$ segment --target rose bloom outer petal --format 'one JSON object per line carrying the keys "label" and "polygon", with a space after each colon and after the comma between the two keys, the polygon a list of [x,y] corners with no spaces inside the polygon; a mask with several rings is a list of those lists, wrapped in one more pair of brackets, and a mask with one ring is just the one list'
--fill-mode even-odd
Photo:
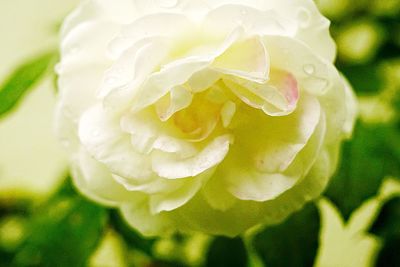
{"label": "rose bloom outer petal", "polygon": [[[127,222],[145,235],[161,235],[178,230],[183,232],[202,231],[207,233],[234,236],[260,223],[271,224],[279,222],[320,194],[336,168],[341,141],[350,136],[356,115],[355,98],[348,84],[340,75],[332,64],[335,54],[335,46],[329,34],[329,21],[321,15],[312,0],[223,0],[219,1],[205,0],[152,1],[144,0],[86,0],[66,20],[62,28],[61,61],[58,67],[60,93],[56,113],[56,130],[62,142],[71,153],[74,181],[78,189],[90,198],[103,204],[119,207]],[[206,135],[191,140],[164,127],[175,114],[196,102],[196,94],[201,94],[215,83],[219,86],[236,79],[243,79],[240,97],[225,102]],[[243,110],[251,110],[276,121],[293,118],[300,125],[298,131],[282,128],[286,134],[268,133],[269,140],[256,142],[257,133],[246,135],[247,127],[241,132],[235,128],[243,124]],[[305,112],[297,118],[296,114],[306,106],[310,98],[319,104],[314,114]],[[250,83],[269,83],[272,87],[250,86]],[[199,121],[208,121],[199,115]],[[230,161],[235,155],[239,161]],[[190,50],[189,45],[198,45]],[[211,110],[219,105],[214,103]],[[177,23],[178,27],[168,27]],[[214,96],[213,101],[220,101]]]}

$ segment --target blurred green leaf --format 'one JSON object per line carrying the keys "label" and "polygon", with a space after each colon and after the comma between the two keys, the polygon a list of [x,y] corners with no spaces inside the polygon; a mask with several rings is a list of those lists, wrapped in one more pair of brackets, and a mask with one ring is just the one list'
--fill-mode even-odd
{"label": "blurred green leaf", "polygon": [[267,267],[283,267],[287,266],[306,267],[312,266],[316,256],[319,243],[319,239],[320,219],[317,207],[312,203],[307,205],[300,211],[294,214],[281,224],[267,228],[262,232],[256,236],[253,242],[256,250]]}
{"label": "blurred green leaf", "polygon": [[399,251],[400,245],[400,236],[396,236],[385,240],[385,241],[381,250],[378,255],[376,262],[375,267],[395,267],[400,266],[400,255]]}
{"label": "blurred green leaf", "polygon": [[340,167],[337,173],[332,179],[325,195],[329,197],[340,210],[345,219],[348,219],[351,213],[357,208],[367,199],[376,195],[385,176],[393,175],[394,176],[400,174],[400,158],[398,154],[400,148],[396,144],[397,140],[400,136],[394,126],[388,125],[368,125],[358,122],[355,129],[352,139],[344,144],[341,156],[341,162]]}
{"label": "blurred green leaf", "polygon": [[55,61],[57,53],[52,52],[40,56],[18,67],[0,87],[0,118],[13,109],[25,94],[43,77],[50,66],[52,66]]}
{"label": "blurred green leaf", "polygon": [[153,245],[156,239],[152,238],[145,238],[126,223],[117,210],[111,210],[110,215],[110,224],[112,228],[121,235],[124,240],[126,244],[135,249],[137,249],[143,252],[148,256],[153,257]]}
{"label": "blurred green leaf", "polygon": [[382,238],[389,238],[393,236],[400,236],[400,197],[398,197],[390,200],[383,206],[379,215],[371,229],[372,233]]}
{"label": "blurred green leaf", "polygon": [[107,214],[106,210],[88,201],[72,191],[72,187],[69,182],[41,207],[37,211],[28,230],[28,234],[23,244],[18,249],[13,262],[13,266],[56,266],[60,267],[81,266],[85,266],[86,262],[96,247],[101,238],[103,230],[106,224]]}
{"label": "blurred green leaf", "polygon": [[384,78],[381,74],[379,70],[379,66],[376,66],[376,64],[368,64],[366,65],[340,66],[339,67],[340,69],[349,81],[357,93],[366,94],[374,94],[379,92],[383,88],[384,84]]}
{"label": "blurred green leaf", "polygon": [[379,215],[371,229],[370,232],[380,237],[384,240],[384,244],[378,256],[376,267],[396,266],[400,266],[400,255],[399,251],[400,245],[400,197],[389,200],[383,207]]}
{"label": "blurred green leaf", "polygon": [[240,238],[216,237],[210,246],[207,255],[205,267],[209,267],[246,267],[248,262],[248,255],[243,240]]}

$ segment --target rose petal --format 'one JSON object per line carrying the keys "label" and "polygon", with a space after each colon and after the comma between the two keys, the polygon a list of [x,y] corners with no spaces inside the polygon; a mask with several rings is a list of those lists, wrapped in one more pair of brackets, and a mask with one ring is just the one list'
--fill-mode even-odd
{"label": "rose petal", "polygon": [[105,111],[101,105],[96,105],[84,113],[79,123],[79,136],[82,143],[89,153],[97,160],[104,164],[114,173],[120,176],[133,178],[137,179],[146,178],[152,175],[150,166],[151,162],[148,156],[135,152],[130,143],[130,135],[121,131],[118,115]]}
{"label": "rose petal", "polygon": [[[318,101],[311,97],[304,99],[298,109],[289,116],[282,118],[276,118],[260,120],[256,117],[253,123],[257,124],[257,131],[249,133],[249,130],[235,133],[236,143],[232,146],[231,151],[227,158],[221,165],[216,174],[223,178],[230,193],[241,199],[246,200],[265,201],[274,198],[294,185],[299,178],[308,171],[307,168],[312,165],[312,156],[318,152],[325,128],[324,123],[320,128],[318,134],[314,133],[320,119],[320,109]],[[299,158],[299,151],[305,151],[306,146],[311,147],[306,153],[309,158],[300,165],[294,164]],[[251,127],[251,124],[243,127]],[[251,140],[259,140],[255,143]],[[314,138],[310,138],[313,134]]]}
{"label": "rose petal", "polygon": [[173,179],[189,177],[193,177],[217,165],[224,159],[228,152],[231,139],[230,135],[225,135],[216,138],[201,151],[196,155],[192,157],[183,159],[170,154],[160,153],[155,153],[152,158],[152,168],[158,175],[169,179]]}
{"label": "rose petal", "polygon": [[94,159],[82,148],[74,160],[73,178],[77,189],[93,200],[108,206],[119,206],[121,202],[129,201],[135,196],[121,185],[115,181],[109,170],[103,165]]}
{"label": "rose petal", "polygon": [[265,48],[259,37],[253,37],[243,41],[239,41],[230,46],[223,54],[216,58],[212,64],[212,68],[221,72],[221,73],[228,74],[243,78],[255,82],[265,82],[269,77],[269,57]]}

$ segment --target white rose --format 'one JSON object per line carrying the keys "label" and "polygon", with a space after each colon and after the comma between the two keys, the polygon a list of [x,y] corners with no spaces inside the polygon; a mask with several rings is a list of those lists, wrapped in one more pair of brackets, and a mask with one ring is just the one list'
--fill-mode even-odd
{"label": "white rose", "polygon": [[56,128],[62,142],[71,154],[74,181],[80,191],[98,202],[118,207],[128,222],[144,234],[156,235],[171,231],[201,231],[213,234],[236,235],[255,225],[277,223],[321,193],[335,170],[341,141],[351,133],[355,115],[355,102],[350,88],[334,67],[335,46],[329,34],[329,21],[321,15],[311,0],[109,0],[90,0],[80,5],[65,21],[62,32],[61,61],[57,69],[59,76],[59,101],[56,118]]}

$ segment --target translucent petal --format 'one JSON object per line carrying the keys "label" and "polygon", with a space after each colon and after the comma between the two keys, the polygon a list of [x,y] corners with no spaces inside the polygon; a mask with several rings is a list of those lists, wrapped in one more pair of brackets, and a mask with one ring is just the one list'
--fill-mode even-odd
{"label": "translucent petal", "polygon": [[169,96],[166,96],[165,100],[161,99],[156,105],[157,113],[161,121],[165,121],[171,118],[176,112],[181,110],[189,106],[192,101],[193,96],[192,93],[182,86],[177,86],[170,91]]}
{"label": "translucent petal", "polygon": [[178,190],[171,192],[164,192],[160,194],[155,194],[150,197],[150,209],[153,214],[159,213],[163,211],[169,211],[174,210],[182,206],[188,202],[198,191],[203,183],[203,179],[199,177],[194,178],[190,179],[183,184]]}
{"label": "translucent petal", "polygon": [[269,57],[265,48],[259,37],[253,37],[235,43],[221,55],[214,60],[211,67],[223,73],[236,76],[255,82],[265,82],[269,77]]}
{"label": "translucent petal", "polygon": [[272,70],[269,81],[264,83],[258,83],[250,82],[246,80],[233,77],[225,77],[224,82],[232,92],[238,96],[243,101],[253,107],[263,110],[267,115],[274,116],[282,116],[290,114],[296,107],[299,96],[299,90],[296,79],[289,73],[276,70]]}
{"label": "translucent petal", "polygon": [[152,214],[150,210],[149,204],[149,200],[147,196],[143,195],[141,198],[122,205],[121,210],[122,214],[125,219],[131,226],[140,231],[143,235],[147,236],[162,235],[166,235],[174,230],[174,225],[173,221],[169,218],[169,214],[165,213]]}

